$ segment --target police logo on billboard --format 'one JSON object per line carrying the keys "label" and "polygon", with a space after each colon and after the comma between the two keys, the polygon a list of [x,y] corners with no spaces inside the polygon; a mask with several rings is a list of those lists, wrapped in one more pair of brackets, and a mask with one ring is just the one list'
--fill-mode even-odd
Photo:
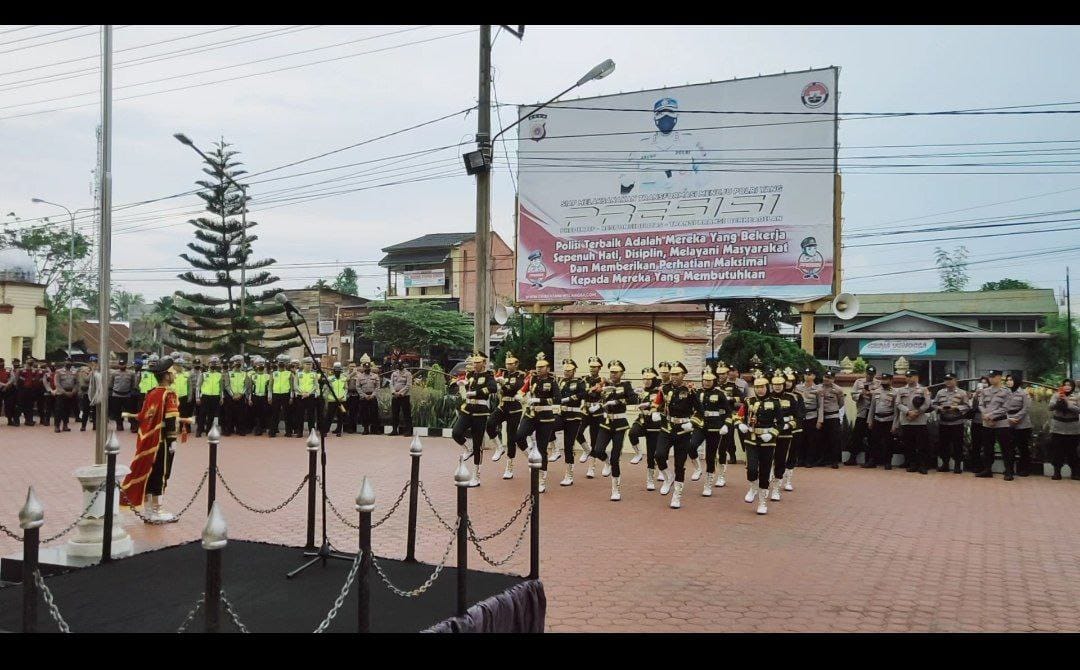
{"label": "police logo on billboard", "polygon": [[820,274],[824,266],[824,258],[817,249],[817,243],[815,237],[807,237],[802,240],[801,244],[802,252],[797,261],[796,268],[802,272],[804,280],[820,278]]}
{"label": "police logo on billboard", "polygon": [[829,94],[828,88],[821,82],[814,82],[809,84],[802,89],[801,98],[802,102],[806,107],[814,109],[821,107],[828,101]]}
{"label": "police logo on billboard", "polygon": [[546,137],[546,125],[547,115],[539,113],[528,116],[529,124],[529,137],[534,141],[538,142]]}

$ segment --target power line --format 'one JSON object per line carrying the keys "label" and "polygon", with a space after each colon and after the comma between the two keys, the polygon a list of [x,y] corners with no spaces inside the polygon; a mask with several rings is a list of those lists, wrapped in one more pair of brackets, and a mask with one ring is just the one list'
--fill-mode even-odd
{"label": "power line", "polygon": [[[84,29],[90,27],[90,25],[78,25],[76,26],[54,31],[21,38],[0,43],[0,46],[5,46],[25,41],[38,39],[49,36]],[[8,53],[6,52],[0,52],[1,53]]]}

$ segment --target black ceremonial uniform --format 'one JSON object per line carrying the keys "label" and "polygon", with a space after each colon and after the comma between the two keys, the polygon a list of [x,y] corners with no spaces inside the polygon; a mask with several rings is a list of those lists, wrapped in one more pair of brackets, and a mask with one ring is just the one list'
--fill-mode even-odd
{"label": "black ceremonial uniform", "polygon": [[509,458],[515,458],[517,449],[526,450],[526,442],[516,440],[517,431],[523,412],[523,408],[517,396],[523,385],[527,376],[525,372],[518,370],[513,372],[506,371],[496,382],[498,390],[498,405],[488,418],[486,426],[488,436],[493,439],[499,436],[501,426],[505,421],[507,428],[507,449]]}
{"label": "black ceremonial uniform", "polygon": [[584,399],[584,422],[582,431],[578,438],[579,444],[585,444],[585,430],[587,426],[588,436],[588,443],[591,449],[595,448],[597,441],[600,425],[603,420],[603,408],[601,402],[601,391],[595,389],[599,386],[603,387],[604,379],[598,374],[591,374],[582,378],[586,388]]}
{"label": "black ceremonial uniform", "polygon": [[574,460],[574,443],[581,435],[584,429],[584,421],[583,404],[587,389],[585,381],[580,378],[566,379],[565,377],[558,380],[561,411],[556,421],[555,430],[561,430],[563,434],[564,455],[565,461],[569,466]]}
{"label": "black ceremonial uniform", "polygon": [[604,412],[592,454],[595,458],[606,462],[608,458],[606,451],[608,444],[612,444],[612,450],[610,463],[612,476],[620,477],[619,459],[626,433],[630,426],[626,415],[627,405],[637,403],[637,396],[629,381],[620,381],[619,383],[606,385],[602,388],[600,395],[601,406]]}
{"label": "black ceremonial uniform", "polygon": [[[721,431],[728,423],[731,414],[732,404],[725,391],[717,386],[709,388],[701,388],[694,391],[697,407],[692,422],[695,426],[692,439],[692,444],[695,449],[703,442],[705,443],[706,470],[709,475],[714,474],[718,451],[720,458],[724,458],[723,452],[719,452],[721,441]],[[730,435],[730,426],[727,434]]]}
{"label": "black ceremonial uniform", "polygon": [[479,465],[482,458],[483,443],[486,424],[490,413],[490,399],[499,392],[492,371],[477,372],[469,371],[465,376],[464,391],[467,397],[458,410],[458,416],[452,429],[452,439],[463,447],[467,437],[471,436],[474,463]]}
{"label": "black ceremonial uniform", "polygon": [[[668,445],[675,447],[675,482],[684,483],[685,473],[685,462],[691,450],[690,445],[693,425],[691,419],[696,409],[697,399],[692,390],[685,384],[676,385],[668,383],[668,390],[662,392],[662,409],[665,415],[663,431]],[[663,461],[666,466],[666,447]]]}
{"label": "black ceremonial uniform", "polygon": [[530,435],[534,435],[537,449],[542,458],[542,470],[546,472],[548,464],[547,446],[551,441],[551,437],[555,427],[556,414],[561,398],[559,385],[555,377],[549,374],[541,378],[534,374],[530,379],[526,391],[526,407],[518,431],[518,441],[523,441]]}

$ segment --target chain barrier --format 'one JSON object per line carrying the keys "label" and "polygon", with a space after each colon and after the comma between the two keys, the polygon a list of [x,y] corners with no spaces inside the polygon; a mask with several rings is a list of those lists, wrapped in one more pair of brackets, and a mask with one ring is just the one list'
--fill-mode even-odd
{"label": "chain barrier", "polygon": [[177,631],[178,634],[183,633],[193,620],[197,612],[201,609],[205,595],[205,593],[201,593],[198,597],[194,606],[190,611],[185,619]]}
{"label": "chain barrier", "polygon": [[[485,536],[475,538],[475,542],[485,542],[505,532],[517,519],[527,506],[531,512],[532,498],[531,494],[528,494],[512,517],[498,530]],[[469,523],[470,529],[470,533],[473,533],[471,519]]]}
{"label": "chain barrier", "polygon": [[[397,499],[385,516],[378,521],[372,523],[372,529],[377,528],[388,520],[396,511],[402,502],[411,482],[406,481]],[[327,503],[333,514],[345,525],[353,529],[359,530],[359,524],[348,520],[334,505],[327,495]]]}
{"label": "chain barrier", "polygon": [[39,570],[35,569],[33,576],[35,584],[41,593],[49,611],[50,616],[56,624],[61,633],[71,633],[70,628],[63,618],[54,602],[53,595],[45,583],[43,578]]}
{"label": "chain barrier", "polygon": [[228,484],[222,475],[220,469],[217,472],[217,476],[230,496],[243,508],[254,513],[261,514],[271,514],[279,511],[296,499],[309,479],[309,475],[305,475],[301,482],[291,495],[280,504],[270,508],[262,509],[253,507],[243,502],[235,493]]}
{"label": "chain barrier", "polygon": [[323,633],[330,624],[337,614],[346,597],[350,590],[359,568],[363,553],[361,550],[356,556],[342,588],[332,607],[325,618],[313,632],[316,634]]}
{"label": "chain barrier", "polygon": [[[469,538],[484,561],[493,567],[499,567],[509,562],[517,553],[523,544],[525,538],[526,532],[529,528],[531,523],[531,517],[526,517],[525,522],[513,547],[510,552],[505,558],[496,561],[487,555],[474,533],[471,522],[468,525]],[[531,511],[531,503],[529,506]]]}
{"label": "chain barrier", "polygon": [[9,537],[17,541],[22,542],[24,537],[16,533],[15,533],[2,524],[0,524],[0,532],[2,532]]}
{"label": "chain barrier", "polygon": [[[404,591],[395,586],[389,579],[383,570],[378,560],[373,556],[372,560],[375,568],[383,582],[392,592],[401,597],[410,598],[416,597],[425,593],[437,579],[444,568],[450,552],[455,543],[456,536],[451,538],[440,562],[428,579],[420,586],[410,591]],[[452,531],[456,534],[457,525],[460,524],[460,518]]]}
{"label": "chain barrier", "polygon": [[438,521],[446,530],[452,534],[456,532],[456,528],[447,523],[440,515],[429,496],[422,482],[419,482],[419,488],[426,502]]}
{"label": "chain barrier", "polygon": [[41,544],[46,544],[62,537],[75,528],[80,521],[84,519],[91,509],[104,489],[107,482],[103,482],[95,491],[89,503],[73,522],[61,531],[53,535],[40,540]]}
{"label": "chain barrier", "polygon": [[196,489],[189,500],[180,511],[175,514],[173,519],[166,521],[159,521],[145,515],[133,506],[129,508],[132,513],[146,524],[153,525],[160,525],[177,522],[181,517],[191,506],[195,501],[203,488],[207,480],[209,472],[209,468],[205,469],[201,479]]}
{"label": "chain barrier", "polygon": [[235,613],[229,601],[226,596],[225,590],[221,588],[221,600],[225,610],[241,633],[246,634],[250,633],[250,632]]}

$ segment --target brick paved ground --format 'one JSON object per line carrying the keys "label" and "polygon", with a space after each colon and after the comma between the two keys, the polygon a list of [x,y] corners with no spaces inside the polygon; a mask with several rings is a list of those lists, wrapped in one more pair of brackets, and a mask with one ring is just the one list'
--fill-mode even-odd
{"label": "brick paved ground", "polygon": [[[669,510],[666,497],[644,491],[644,464],[624,466],[623,502],[608,502],[609,480],[579,478],[569,490],[558,487],[564,464],[553,464],[552,485],[542,499],[542,575],[549,599],[549,631],[1080,631],[1080,514],[1080,482],[1031,477],[1010,482],[978,480],[969,475],[909,473],[855,468],[799,470],[795,489],[761,518],[743,501],[744,466],[729,468],[730,485],[709,499],[700,497],[700,483],[688,483],[683,510]],[[13,527],[28,484],[33,482],[47,509],[46,533],[67,524],[82,507],[71,471],[90,461],[90,433],[55,434],[43,428],[0,429],[4,467],[0,477],[0,523]],[[303,439],[225,438],[220,457],[222,473],[245,502],[262,508],[277,504],[298,485],[307,467]],[[330,497],[352,519],[351,504],[363,474],[372,478],[377,492],[376,518],[389,508],[409,475],[408,438],[348,437],[330,440]],[[481,488],[469,491],[474,524],[481,535],[502,525],[528,492],[527,467],[519,455],[518,476],[509,483],[498,478],[502,463],[491,464],[486,453]],[[276,515],[256,515],[242,509],[219,488],[231,537],[301,544],[304,540],[304,496]],[[426,438],[422,476],[440,511],[449,519],[454,514],[452,476],[459,450],[449,439]],[[151,528],[132,520],[127,524],[140,549],[197,539],[204,520],[205,504],[201,499],[179,523]],[[174,511],[187,500],[206,464],[204,440],[183,445],[166,501]],[[407,515],[404,507],[373,535],[380,555],[403,557]],[[437,562],[449,537],[428,511],[420,512],[420,560]],[[330,537],[339,548],[353,548],[356,535],[331,516]],[[490,555],[502,558],[517,537],[513,530],[491,541]],[[503,570],[527,573],[528,554],[524,550]],[[121,462],[131,459],[135,436],[124,434]],[[0,555],[18,551],[18,543],[0,536]],[[480,557],[473,551],[470,565],[480,567]]]}

